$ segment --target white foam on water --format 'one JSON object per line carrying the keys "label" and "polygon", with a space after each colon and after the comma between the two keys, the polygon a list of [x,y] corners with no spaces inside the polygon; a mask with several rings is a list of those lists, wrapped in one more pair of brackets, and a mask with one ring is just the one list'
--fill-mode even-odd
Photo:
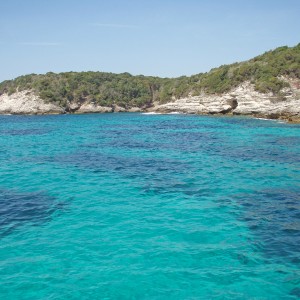
{"label": "white foam on water", "polygon": [[163,113],[151,112],[145,112],[140,114],[149,115],[159,115]]}
{"label": "white foam on water", "polygon": [[275,119],[261,118],[253,118],[255,119],[269,121],[273,121],[274,122],[286,124],[287,122],[283,120]]}
{"label": "white foam on water", "polygon": [[182,114],[184,113],[176,112],[177,111],[168,113],[169,114]]}
{"label": "white foam on water", "polygon": [[274,122],[278,121],[277,122],[279,121],[276,119],[260,118],[253,118],[255,119],[269,121],[274,121],[272,122],[276,121]]}

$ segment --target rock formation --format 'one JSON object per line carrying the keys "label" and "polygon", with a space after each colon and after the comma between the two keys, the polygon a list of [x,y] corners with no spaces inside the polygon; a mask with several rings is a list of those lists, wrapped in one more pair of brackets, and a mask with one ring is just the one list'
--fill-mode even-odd
{"label": "rock formation", "polygon": [[4,94],[0,96],[0,114],[51,114],[74,113],[95,113],[118,112],[138,112],[145,111],[166,113],[175,112],[194,114],[220,114],[243,115],[250,115],[258,117],[277,119],[284,119],[293,122],[300,122],[300,79],[283,78],[290,83],[290,87],[282,90],[280,95],[265,94],[255,91],[254,87],[250,82],[246,82],[226,93],[220,95],[216,94],[215,95],[203,93],[198,96],[192,96],[176,99],[165,104],[154,103],[152,107],[144,110],[137,107],[133,107],[126,109],[117,105],[113,105],[110,107],[100,106],[91,101],[87,101],[82,103],[68,103],[65,108],[53,103],[46,103],[37,95],[32,91],[23,91],[14,93],[10,95]]}
{"label": "rock formation", "polygon": [[59,114],[64,113],[64,109],[52,103],[46,103],[38,96],[33,92],[27,90],[19,92],[13,93],[12,95],[4,94],[0,96],[0,114]]}
{"label": "rock formation", "polygon": [[263,94],[255,91],[254,86],[249,82],[245,82],[241,85],[231,90],[230,92],[219,95],[210,95],[203,93],[198,96],[190,96],[186,98],[181,98],[165,104],[153,106],[150,111],[167,113],[176,111],[178,112],[192,114],[221,114],[244,115],[250,115],[258,117],[262,117],[275,119],[279,118],[294,122],[300,122],[300,81],[293,79],[284,79],[290,82],[290,88],[285,88],[282,92],[280,96],[275,96],[270,93],[268,94]]}

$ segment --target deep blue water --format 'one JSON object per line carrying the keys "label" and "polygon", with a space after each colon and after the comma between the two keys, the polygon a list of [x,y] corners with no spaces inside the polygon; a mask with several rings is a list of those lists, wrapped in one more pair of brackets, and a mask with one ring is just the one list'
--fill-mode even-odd
{"label": "deep blue water", "polygon": [[270,121],[236,117],[213,117],[178,115],[102,114],[45,116],[0,116],[0,299],[240,299],[299,299],[300,292],[300,126]]}

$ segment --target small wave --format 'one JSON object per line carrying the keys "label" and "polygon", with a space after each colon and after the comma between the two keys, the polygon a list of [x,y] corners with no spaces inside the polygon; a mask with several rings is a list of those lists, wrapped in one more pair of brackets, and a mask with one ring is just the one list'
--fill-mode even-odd
{"label": "small wave", "polygon": [[145,112],[140,114],[149,115],[159,115],[163,113],[153,112]]}
{"label": "small wave", "polygon": [[175,111],[173,112],[171,112],[167,114],[172,115],[177,114],[175,115],[179,114],[183,114],[183,113]]}
{"label": "small wave", "polygon": [[255,119],[269,121],[277,121],[274,119],[263,118],[255,117],[257,118],[253,118]]}
{"label": "small wave", "polygon": [[286,124],[287,122],[283,120],[279,119],[275,119],[261,118],[253,118],[255,119],[267,121],[271,121],[279,123]]}

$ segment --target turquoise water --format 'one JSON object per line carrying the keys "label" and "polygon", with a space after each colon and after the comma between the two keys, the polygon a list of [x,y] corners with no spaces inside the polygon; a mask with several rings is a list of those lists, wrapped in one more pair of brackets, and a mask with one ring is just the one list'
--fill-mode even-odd
{"label": "turquoise water", "polygon": [[62,115],[58,116],[0,116],[0,299],[258,299],[298,299],[300,295],[300,253],[300,126],[247,118],[211,117],[179,115],[123,114]]}

